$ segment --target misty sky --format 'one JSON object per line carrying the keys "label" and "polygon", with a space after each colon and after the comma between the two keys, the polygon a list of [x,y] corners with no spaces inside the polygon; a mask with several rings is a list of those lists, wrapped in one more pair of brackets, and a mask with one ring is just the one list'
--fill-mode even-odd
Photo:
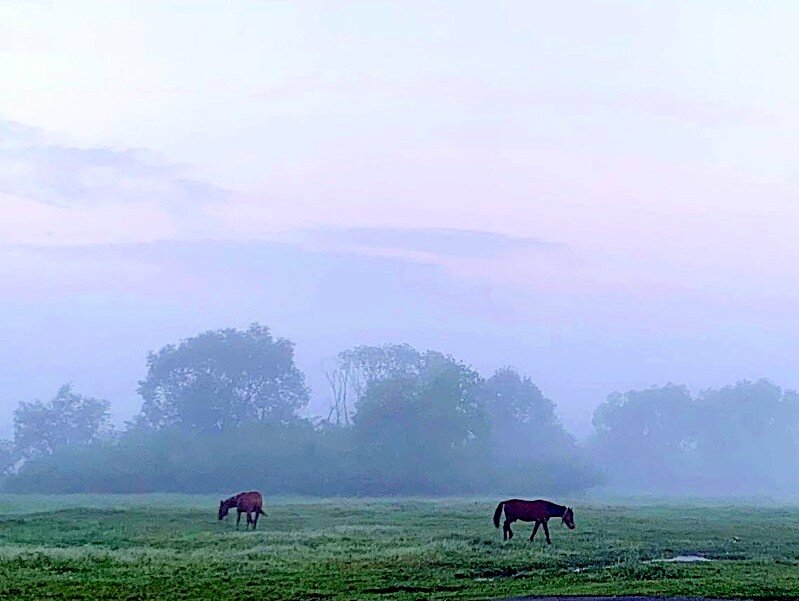
{"label": "misty sky", "polygon": [[310,413],[322,412],[328,400],[320,365],[337,351],[358,343],[400,341],[452,353],[485,373],[508,363],[529,374],[556,403],[566,425],[581,436],[589,432],[591,410],[611,392],[673,381],[698,389],[764,376],[785,387],[798,388],[799,284],[799,82],[794,73],[799,62],[798,3],[484,2],[8,2],[0,4],[0,435],[8,435],[18,401],[50,397],[62,382],[112,401],[116,420],[128,419],[141,405],[134,391],[148,351],[203,330],[259,321],[297,342],[297,357],[315,391]]}

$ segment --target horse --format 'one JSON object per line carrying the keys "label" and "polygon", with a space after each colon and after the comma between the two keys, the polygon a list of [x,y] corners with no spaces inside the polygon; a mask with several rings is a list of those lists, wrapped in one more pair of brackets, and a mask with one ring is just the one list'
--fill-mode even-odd
{"label": "horse", "polygon": [[[256,529],[259,515],[266,515],[262,509],[263,501],[261,493],[256,491],[240,493],[220,502],[218,516],[219,522],[227,515],[230,509],[235,508],[237,512],[236,528],[238,529],[242,513],[246,513],[247,522],[245,528],[246,529],[251,523],[254,531]],[[254,512],[254,518],[250,516]]]}
{"label": "horse", "polygon": [[494,513],[493,519],[495,527],[499,528],[500,518],[504,508],[505,520],[503,526],[503,540],[509,540],[514,536],[510,527],[513,522],[517,520],[528,522],[534,521],[535,525],[530,536],[530,542],[534,539],[539,527],[543,526],[547,544],[551,544],[547,523],[550,517],[560,517],[570,530],[575,528],[573,509],[541,499],[530,501],[518,499],[511,499],[499,503]]}

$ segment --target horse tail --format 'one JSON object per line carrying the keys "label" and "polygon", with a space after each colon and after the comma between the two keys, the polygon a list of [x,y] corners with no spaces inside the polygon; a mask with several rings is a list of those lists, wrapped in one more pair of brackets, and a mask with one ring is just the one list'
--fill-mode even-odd
{"label": "horse tail", "polygon": [[504,507],[505,501],[501,501],[498,505],[494,513],[493,520],[495,527],[499,529],[500,518]]}
{"label": "horse tail", "polygon": [[259,513],[261,515],[266,515],[266,514],[262,509],[260,506],[257,509],[257,513]]}

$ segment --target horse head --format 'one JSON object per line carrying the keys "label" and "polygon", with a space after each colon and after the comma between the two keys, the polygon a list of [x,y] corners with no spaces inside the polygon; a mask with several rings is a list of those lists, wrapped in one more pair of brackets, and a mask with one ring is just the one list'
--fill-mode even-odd
{"label": "horse head", "polygon": [[218,516],[219,522],[228,514],[230,507],[229,500],[222,500],[219,507]]}
{"label": "horse head", "polygon": [[574,517],[572,508],[567,508],[564,513],[562,517],[562,521],[566,524],[568,528],[573,530],[575,528]]}

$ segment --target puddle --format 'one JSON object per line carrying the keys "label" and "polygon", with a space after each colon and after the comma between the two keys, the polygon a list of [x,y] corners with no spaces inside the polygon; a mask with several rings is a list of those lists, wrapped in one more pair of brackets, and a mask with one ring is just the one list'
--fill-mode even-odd
{"label": "puddle", "polygon": [[678,555],[671,558],[653,559],[642,563],[690,563],[709,562],[713,560],[699,555]]}

